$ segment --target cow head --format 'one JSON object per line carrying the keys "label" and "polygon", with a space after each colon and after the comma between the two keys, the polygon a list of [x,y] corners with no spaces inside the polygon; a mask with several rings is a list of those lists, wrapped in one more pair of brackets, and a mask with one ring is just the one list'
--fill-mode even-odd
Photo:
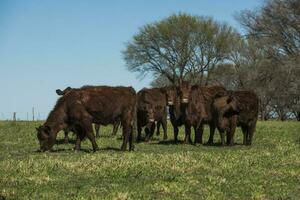
{"label": "cow head", "polygon": [[171,106],[175,104],[176,103],[176,99],[177,95],[176,88],[174,87],[170,87],[166,89],[165,88],[166,98],[168,106]]}
{"label": "cow head", "polygon": [[148,104],[146,104],[146,111],[147,115],[146,115],[148,122],[152,123],[153,122],[155,121],[154,113],[154,109],[152,105]]}
{"label": "cow head", "polygon": [[47,151],[49,151],[55,143],[56,140],[55,139],[52,135],[51,132],[51,128],[48,126],[43,125],[36,128],[37,132],[37,137],[39,141],[40,145],[40,149],[42,152]]}
{"label": "cow head", "polygon": [[213,108],[212,108],[215,115],[215,120],[217,121],[218,127],[224,130],[228,127],[228,116],[232,116],[238,114],[239,112],[238,106],[237,105],[237,101],[233,94],[229,94],[223,95],[225,94],[219,95],[217,94],[214,99],[213,104]]}
{"label": "cow head", "polygon": [[182,82],[178,88],[177,86],[177,91],[180,98],[180,102],[183,104],[187,104],[189,102],[189,98],[190,94],[191,86],[188,82]]}

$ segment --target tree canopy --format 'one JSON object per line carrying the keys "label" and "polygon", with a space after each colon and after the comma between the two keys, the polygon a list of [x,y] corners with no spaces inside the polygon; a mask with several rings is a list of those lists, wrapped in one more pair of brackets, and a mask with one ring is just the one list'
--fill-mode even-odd
{"label": "tree canopy", "polygon": [[138,73],[143,76],[149,73],[153,74],[155,78],[162,76],[173,84],[177,84],[188,77],[191,78],[197,78],[198,84],[203,84],[203,76],[207,76],[205,84],[207,84],[210,70],[214,68],[219,63],[227,59],[233,44],[232,42],[238,35],[234,29],[226,24],[222,24],[215,21],[211,18],[207,18],[198,16],[194,16],[186,14],[177,14],[169,17],[158,22],[146,25],[140,29],[138,33],[134,35],[132,41],[127,43],[126,48],[123,52],[124,57],[129,70]]}

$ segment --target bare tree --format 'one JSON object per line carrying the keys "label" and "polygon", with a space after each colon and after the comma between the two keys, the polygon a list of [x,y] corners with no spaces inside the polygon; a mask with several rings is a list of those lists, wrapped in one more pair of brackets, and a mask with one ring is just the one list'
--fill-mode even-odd
{"label": "bare tree", "polygon": [[[132,41],[127,44],[126,49],[123,54],[129,70],[138,73],[143,76],[150,72],[154,75],[155,79],[163,77],[173,84],[178,84],[185,79],[197,78],[197,80],[201,85],[203,81],[203,76],[206,76],[206,84],[209,79],[209,73],[215,66],[226,58],[230,49],[231,41],[237,34],[231,27],[225,24],[221,24],[214,21],[210,18],[206,18],[184,14],[173,15],[161,21],[147,25],[141,28],[138,34],[134,36]],[[201,75],[199,80],[199,74]]]}
{"label": "bare tree", "polygon": [[238,19],[245,28],[247,32],[246,43],[247,51],[236,51],[238,56],[233,56],[236,67],[242,66],[247,69],[248,73],[242,74],[249,74],[253,72],[251,76],[252,81],[244,77],[241,78],[242,82],[248,84],[242,86],[248,88],[253,88],[259,94],[261,102],[261,115],[263,119],[268,113],[275,114],[282,120],[289,118],[293,112],[296,117],[299,109],[299,87],[300,83],[298,79],[300,66],[299,64],[300,52],[300,1],[296,0],[267,0],[262,8],[254,11],[245,10],[239,15]]}
{"label": "bare tree", "polygon": [[291,56],[298,56],[300,49],[300,0],[266,0],[264,6],[260,9],[255,11],[251,11],[247,10],[242,12],[238,19],[248,32],[248,35],[254,36],[258,38],[265,38],[267,43],[266,47],[269,47],[269,51],[275,57],[288,55]]}

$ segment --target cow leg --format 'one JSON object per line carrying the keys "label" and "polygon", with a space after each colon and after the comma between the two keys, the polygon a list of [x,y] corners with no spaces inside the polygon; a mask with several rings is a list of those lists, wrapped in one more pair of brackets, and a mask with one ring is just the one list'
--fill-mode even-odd
{"label": "cow leg", "polygon": [[226,144],[231,146],[232,145],[234,144],[231,144],[231,132],[230,131],[226,131]]}
{"label": "cow leg", "polygon": [[[210,127],[210,134],[209,139],[207,143],[208,144],[212,145],[213,143],[215,130],[216,126],[211,124],[209,125]],[[202,133],[203,131],[203,125],[202,127]]]}
{"label": "cow leg", "polygon": [[221,130],[223,131],[220,131],[221,143],[222,146],[225,146],[225,131]]}
{"label": "cow leg", "polygon": [[252,145],[253,136],[255,131],[256,125],[257,124],[251,124],[248,128],[248,136],[247,145]]}
{"label": "cow leg", "polygon": [[80,151],[81,149],[81,140],[79,135],[77,135],[76,140],[75,147],[75,151]]}
{"label": "cow leg", "polygon": [[200,128],[198,128],[195,126],[193,126],[195,135],[195,138],[194,142],[195,144],[199,143],[199,138],[200,132],[199,134]]}
{"label": "cow leg", "polygon": [[157,125],[156,134],[158,137],[160,134],[160,125],[161,125],[160,121],[157,121]]}
{"label": "cow leg", "polygon": [[76,127],[75,130],[76,137],[76,141],[74,150],[76,151],[80,151],[81,149],[81,142],[84,138],[85,136],[81,128],[80,127]]}
{"label": "cow leg", "polygon": [[246,132],[248,132],[248,128],[244,126],[241,126],[243,134],[243,145],[246,145],[247,143],[247,137],[248,133]]}
{"label": "cow leg", "polygon": [[140,142],[141,140],[141,136],[142,128],[140,123],[138,123],[137,126],[137,142]]}
{"label": "cow leg", "polygon": [[189,144],[192,143],[191,136],[191,126],[187,125],[185,125],[185,137],[184,142],[185,144]]}
{"label": "cow leg", "polygon": [[130,131],[129,140],[129,151],[134,151],[134,147],[135,148],[133,140],[134,140],[133,127],[132,127]]}
{"label": "cow leg", "polygon": [[129,126],[128,122],[122,123],[123,125],[123,143],[121,147],[121,151],[126,151],[127,147],[127,143],[129,143],[130,138],[130,134],[131,130],[130,125]]}
{"label": "cow leg", "polygon": [[236,127],[236,124],[234,124],[234,125],[230,127],[229,135],[230,139],[229,145],[232,146],[234,145],[234,139]]}
{"label": "cow leg", "polygon": [[167,140],[168,139],[167,132],[167,120],[164,120],[161,122],[162,124],[164,135],[163,140]]}
{"label": "cow leg", "polygon": [[153,122],[149,124],[147,129],[147,127],[146,126],[147,134],[146,132],[146,137],[145,141],[147,142],[151,139],[152,139],[155,129],[155,122]]}
{"label": "cow leg", "polygon": [[197,129],[196,125],[194,128],[195,134],[195,139],[194,143],[197,144],[202,144],[203,142],[202,138],[203,132],[203,125],[200,125]]}
{"label": "cow leg", "polygon": [[175,125],[173,126],[174,132],[174,141],[177,142],[178,142],[178,134],[179,130],[177,126]]}
{"label": "cow leg", "polygon": [[93,129],[92,124],[91,122],[85,121],[84,124],[84,130],[87,137],[87,138],[91,141],[93,149],[94,152],[98,150],[99,150],[99,148],[96,142],[95,137],[93,133]]}
{"label": "cow leg", "polygon": [[100,129],[100,124],[96,124],[94,125],[95,127],[96,137],[99,138],[100,137],[99,133]]}
{"label": "cow leg", "polygon": [[148,139],[152,139],[152,138],[154,134],[156,125],[154,121],[151,126],[150,133],[150,138]]}
{"label": "cow leg", "polygon": [[69,143],[69,140],[68,135],[69,131],[68,130],[64,130],[64,143],[67,144]]}
{"label": "cow leg", "polygon": [[[227,141],[228,145],[233,146],[234,144],[234,138],[235,132],[237,125],[237,117],[236,115],[230,118],[230,124],[229,126],[230,130],[226,132],[230,132],[228,133],[227,134]],[[229,142],[228,144],[228,140],[229,138]]]}

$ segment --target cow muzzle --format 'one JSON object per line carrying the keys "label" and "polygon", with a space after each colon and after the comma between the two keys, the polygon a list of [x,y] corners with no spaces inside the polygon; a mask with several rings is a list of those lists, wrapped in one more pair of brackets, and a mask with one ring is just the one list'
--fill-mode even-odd
{"label": "cow muzzle", "polygon": [[183,98],[182,101],[182,103],[188,103],[188,99],[187,98]]}
{"label": "cow muzzle", "polygon": [[151,119],[153,118],[149,119],[149,122],[154,122],[155,120],[156,119]]}
{"label": "cow muzzle", "polygon": [[168,105],[173,105],[173,101],[168,101]]}

